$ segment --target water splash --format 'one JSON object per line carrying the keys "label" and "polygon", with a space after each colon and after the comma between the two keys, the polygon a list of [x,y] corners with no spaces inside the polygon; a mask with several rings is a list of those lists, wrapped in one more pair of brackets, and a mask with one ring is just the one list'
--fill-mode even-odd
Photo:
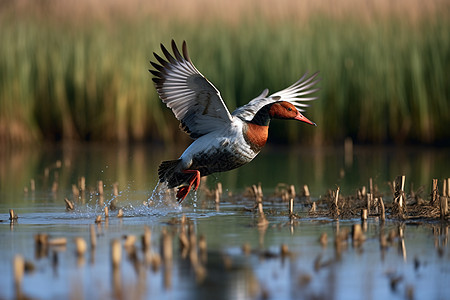
{"label": "water splash", "polygon": [[195,190],[193,200],[193,206],[194,212],[196,212],[197,206],[198,194],[198,190]]}
{"label": "water splash", "polygon": [[[161,196],[161,189],[159,189],[160,183],[161,183],[158,179],[158,181],[150,196],[147,200],[147,205],[149,206],[154,202],[158,203],[160,202],[162,197]],[[165,185],[168,186],[165,183],[161,185]]]}
{"label": "water splash", "polygon": [[99,195],[94,193],[87,193],[82,199],[76,200],[75,209],[72,214],[64,216],[65,218],[88,219],[92,219],[99,215],[104,216],[105,208],[109,207],[109,216],[114,218],[117,213],[117,209],[122,209],[124,217],[155,216],[164,216],[170,213],[182,211],[182,207],[177,203],[173,189],[168,189],[167,184],[157,181],[149,197],[144,196],[148,195],[148,191],[140,190],[135,190],[130,183],[116,195],[112,194]]}

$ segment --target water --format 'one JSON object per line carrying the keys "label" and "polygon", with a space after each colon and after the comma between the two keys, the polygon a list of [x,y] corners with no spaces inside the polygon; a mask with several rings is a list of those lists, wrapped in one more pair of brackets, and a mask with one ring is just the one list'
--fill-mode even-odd
{"label": "water", "polygon": [[[137,299],[141,298],[192,299],[257,299],[266,297],[270,299],[342,299],[381,298],[404,299],[411,295],[416,299],[446,299],[450,291],[450,256],[448,244],[448,223],[421,220],[405,223],[389,220],[382,226],[376,218],[370,218],[365,227],[365,242],[359,247],[353,246],[350,239],[345,249],[338,254],[334,246],[334,235],[360,223],[359,219],[337,221],[324,218],[309,218],[298,201],[294,207],[301,217],[291,224],[284,204],[265,202],[264,207],[269,224],[265,228],[258,225],[258,215],[253,210],[253,201],[224,196],[219,207],[201,191],[190,194],[181,207],[165,196],[156,177],[157,166],[161,160],[176,157],[180,152],[150,146],[116,147],[71,145],[64,147],[50,147],[0,152],[0,299],[14,299],[12,260],[17,253],[34,264],[34,272],[25,274],[22,285],[22,293],[33,298],[116,298]],[[412,181],[414,189],[424,185],[423,197],[427,198],[432,178],[449,178],[450,151],[443,149],[355,149],[353,156],[346,158],[342,149],[290,149],[266,148],[254,162],[238,170],[209,177],[205,185],[212,187],[222,181],[225,193],[240,194],[247,186],[260,182],[266,195],[270,194],[280,182],[295,184],[298,189],[304,184],[308,185],[314,200],[331,188],[340,187],[343,194],[351,194],[371,177],[383,192],[389,193],[388,181],[401,174],[406,174],[408,191]],[[207,244],[207,261],[202,263],[206,275],[196,272],[188,257],[183,259],[178,239],[182,214],[191,219],[196,237],[205,236]],[[103,204],[114,200],[124,211],[124,218],[117,218],[114,210],[107,222],[95,226],[98,234],[95,252],[88,250],[81,260],[75,255],[74,237],[83,237],[89,243],[89,227],[103,210],[95,191],[98,179],[104,182]],[[155,271],[145,265],[139,241],[146,225],[152,230],[152,253],[159,253],[161,232],[164,228],[172,235],[174,250],[173,264],[167,268],[164,263]],[[120,271],[113,275],[110,259],[110,244],[113,239],[120,239],[123,245],[125,235],[136,235],[139,264],[137,269],[123,249]],[[67,246],[56,249],[51,248],[46,256],[38,257],[33,237],[43,232],[55,238],[66,237]],[[66,212],[63,198],[72,198],[72,184],[77,184],[80,176],[85,176],[87,189],[84,199],[77,201],[75,211]],[[387,249],[383,250],[379,242],[380,233],[398,232],[403,229],[404,239],[396,237]],[[10,207],[19,215],[19,220],[10,223],[8,214]],[[328,242],[325,248],[318,241],[322,233],[327,233]],[[281,255],[282,244],[289,246],[289,255]],[[117,181],[120,194],[114,197],[112,187]],[[241,249],[247,243],[253,251],[247,254]],[[36,190],[31,192],[30,179],[35,179]],[[52,191],[53,181],[59,182],[57,191]]]}

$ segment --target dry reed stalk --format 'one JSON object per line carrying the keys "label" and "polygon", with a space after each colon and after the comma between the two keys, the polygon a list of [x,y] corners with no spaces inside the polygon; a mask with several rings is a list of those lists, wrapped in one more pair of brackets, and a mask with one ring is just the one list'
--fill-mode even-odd
{"label": "dry reed stalk", "polygon": [[180,249],[182,253],[182,257],[184,258],[187,254],[187,250],[189,249],[189,240],[185,231],[186,230],[184,230],[180,232],[179,237]]}
{"label": "dry reed stalk", "polygon": [[265,219],[264,213],[263,210],[262,198],[263,198],[262,190],[260,185],[257,187],[256,185],[252,185],[252,189],[255,197],[255,200],[260,218]]}
{"label": "dry reed stalk", "polygon": [[251,188],[252,193],[253,191],[253,195],[256,199],[258,195],[258,190],[256,185],[253,184]]}
{"label": "dry reed stalk", "polygon": [[105,206],[104,209],[105,218],[108,218],[109,216],[109,210],[107,206]]}
{"label": "dry reed stalk", "polygon": [[400,225],[398,229],[398,234],[400,239],[399,246],[400,249],[399,249],[402,255],[404,262],[408,261],[407,260],[407,256],[405,242],[404,236],[403,229]]}
{"label": "dry reed stalk", "polygon": [[445,182],[446,180],[447,184],[447,197],[450,197],[450,178],[445,179],[447,180],[444,179]]}
{"label": "dry reed stalk", "polygon": [[170,235],[164,227],[161,232],[161,255],[164,262],[166,264],[171,262],[173,257],[173,249],[171,233]]}
{"label": "dry reed stalk", "polygon": [[448,178],[443,180],[443,194],[440,198],[440,210],[441,218],[444,219],[445,219],[447,214],[448,214],[448,199],[450,196],[450,178]]}
{"label": "dry reed stalk", "polygon": [[288,246],[286,244],[282,244],[280,247],[280,252],[282,257],[289,256],[290,254],[290,252]]}
{"label": "dry reed stalk", "polygon": [[66,209],[67,211],[71,211],[74,210],[74,203],[67,198],[64,198],[65,203],[66,205]]}
{"label": "dry reed stalk", "polygon": [[395,193],[394,198],[395,196],[395,202],[398,203],[398,204],[401,209],[403,208],[404,200],[404,193],[405,179],[405,175],[401,175],[403,176],[398,176],[395,182],[396,182],[395,189]]}
{"label": "dry reed stalk", "polygon": [[258,210],[258,213],[261,215],[259,216],[263,216],[264,215],[262,202],[258,202],[257,206]]}
{"label": "dry reed stalk", "polygon": [[267,220],[263,211],[262,204],[263,203],[259,202],[258,205],[259,216],[257,225],[261,228],[267,227],[267,226],[269,223],[269,221]]}
{"label": "dry reed stalk", "polygon": [[361,224],[354,224],[352,227],[352,235],[353,245],[356,247],[360,246],[364,241],[365,239],[362,229]]}
{"label": "dry reed stalk", "polygon": [[440,199],[440,213],[441,219],[445,219],[448,212],[448,197],[444,196],[441,196]]}
{"label": "dry reed stalk", "polygon": [[124,247],[126,248],[130,248],[135,246],[135,243],[137,239],[135,235],[127,235],[125,236],[124,237]]}
{"label": "dry reed stalk", "polygon": [[82,175],[79,179],[79,191],[80,189],[82,193],[85,191],[86,187],[85,181],[85,177],[83,176]]}
{"label": "dry reed stalk", "polygon": [[215,189],[215,203],[218,204],[220,203],[220,193],[219,189]]}
{"label": "dry reed stalk", "polygon": [[84,239],[80,237],[76,237],[74,240],[76,247],[76,253],[78,257],[84,256],[85,253],[87,249],[87,245],[85,240]]}
{"label": "dry reed stalk", "polygon": [[25,262],[24,257],[18,254],[14,256],[13,263],[13,273],[14,283],[16,295],[16,299],[23,299],[22,294],[22,283],[25,270]]}
{"label": "dry reed stalk", "polygon": [[114,270],[119,269],[121,260],[122,252],[120,240],[116,239],[113,239],[111,242],[111,263]]}
{"label": "dry reed stalk", "polygon": [[142,237],[142,244],[143,252],[145,253],[149,251],[150,251],[151,247],[151,231],[149,227],[148,226],[144,226],[144,233]]}
{"label": "dry reed stalk", "polygon": [[339,196],[340,187],[338,187],[335,194],[335,199],[334,204],[337,210],[338,206],[338,202]]}
{"label": "dry reed stalk", "polygon": [[394,198],[393,202],[392,215],[403,219],[405,218],[406,206],[404,202],[405,202],[406,198],[404,197],[405,193],[404,194],[405,176],[403,175],[401,176],[397,176],[392,185],[393,195]]}
{"label": "dry reed stalk", "polygon": [[94,250],[96,246],[97,241],[96,238],[95,226],[92,223],[90,226],[90,238],[91,250]]}
{"label": "dry reed stalk", "polygon": [[95,223],[99,224],[99,222],[100,224],[102,220],[101,219],[101,215],[98,215],[95,220]]}
{"label": "dry reed stalk", "polygon": [[103,195],[104,189],[103,185],[103,181],[101,180],[99,180],[98,183],[98,195]]}
{"label": "dry reed stalk", "polygon": [[183,214],[181,218],[180,222],[182,225],[186,225],[188,222],[188,220],[185,214]]}
{"label": "dry reed stalk", "polygon": [[438,179],[432,179],[432,184],[431,201],[431,206],[435,206],[439,203],[438,200],[439,195],[438,186]]}
{"label": "dry reed stalk", "polygon": [[339,218],[340,213],[338,203],[340,187],[339,186],[333,196],[334,197],[331,209],[331,212],[334,218]]}
{"label": "dry reed stalk", "polygon": [[252,185],[252,190],[255,197],[255,201],[258,203],[262,202],[262,200],[263,196],[261,186]]}
{"label": "dry reed stalk", "polygon": [[78,187],[74,184],[72,184],[72,191],[73,197],[74,199],[78,199],[80,192]]}
{"label": "dry reed stalk", "polygon": [[377,215],[378,213],[379,215],[379,206],[380,206],[379,202],[379,198],[374,198],[374,194],[372,194],[372,200],[371,204],[374,210],[373,214]]}
{"label": "dry reed stalk", "polygon": [[[397,1],[394,6],[392,1],[382,0],[367,3],[355,0],[340,1],[337,8],[334,1],[329,0],[312,3],[292,0],[275,2],[254,0],[244,1],[232,0],[225,3],[218,1],[194,0],[187,3],[184,1],[150,2],[136,0],[126,1],[103,1],[98,3],[86,0],[81,0],[74,3],[69,1],[43,8],[33,1],[26,4],[20,1],[14,1],[12,6],[18,15],[32,16],[34,18],[45,16],[45,20],[56,21],[64,25],[93,20],[100,24],[114,22],[116,16],[123,20],[134,19],[140,21],[149,16],[155,19],[163,25],[173,20],[188,24],[203,21],[199,24],[214,22],[228,26],[236,26],[242,23],[247,24],[255,15],[255,7],[258,7],[257,21],[261,18],[269,20],[274,24],[294,20],[296,24],[303,25],[313,20],[317,15],[334,20],[349,19],[354,19],[364,24],[388,18],[404,19],[414,25],[437,13],[445,1],[438,0],[426,1]],[[47,9],[46,13],[41,13]]]}
{"label": "dry reed stalk", "polygon": [[118,196],[119,194],[118,186],[118,182],[114,182],[113,185],[113,194],[114,196]]}
{"label": "dry reed stalk", "polygon": [[288,202],[289,197],[289,193],[287,191],[283,191],[281,195],[281,201],[284,202]]}
{"label": "dry reed stalk", "polygon": [[385,208],[384,203],[382,199],[382,197],[377,198],[379,199],[378,204],[379,202],[380,210],[380,218],[383,223],[385,220]]}
{"label": "dry reed stalk", "polygon": [[289,216],[292,217],[294,216],[293,210],[294,204],[294,198],[290,198],[289,203]]}
{"label": "dry reed stalk", "polygon": [[217,185],[217,189],[219,193],[220,197],[222,195],[223,191],[222,183],[220,182],[218,182]]}
{"label": "dry reed stalk", "polygon": [[32,179],[30,181],[30,189],[33,193],[35,190],[35,181],[36,180]]}
{"label": "dry reed stalk", "polygon": [[123,210],[121,207],[118,211],[117,216],[118,218],[122,218],[124,215]]}
{"label": "dry reed stalk", "polygon": [[447,197],[447,179],[445,179],[443,180],[442,189],[442,196]]}
{"label": "dry reed stalk", "polygon": [[259,217],[257,225],[259,229],[265,230],[268,226],[269,222],[266,218],[265,216],[261,216],[263,217]]}
{"label": "dry reed stalk", "polygon": [[306,197],[310,197],[310,192],[308,187],[309,186],[305,184],[303,187],[303,196]]}
{"label": "dry reed stalk", "polygon": [[370,215],[371,213],[370,209],[372,202],[372,195],[371,193],[367,193],[366,197],[367,199],[367,215]]}
{"label": "dry reed stalk", "polygon": [[295,198],[296,196],[296,192],[295,187],[294,185],[290,185],[289,191],[289,195],[291,198]]}
{"label": "dry reed stalk", "polygon": [[48,235],[46,234],[36,234],[34,237],[36,247],[37,246],[46,246],[48,243]]}
{"label": "dry reed stalk", "polygon": [[361,197],[366,197],[366,192],[367,194],[366,189],[366,188],[364,185],[361,189]]}
{"label": "dry reed stalk", "polygon": [[67,239],[63,237],[59,237],[61,238],[53,238],[48,240],[48,245],[51,246],[65,246],[67,243]]}
{"label": "dry reed stalk", "polygon": [[15,213],[13,209],[9,209],[9,220],[14,221],[12,220],[16,220],[18,219],[18,215],[16,214]]}
{"label": "dry reed stalk", "polygon": [[368,215],[368,210],[366,209],[362,209],[361,212],[361,219],[363,222],[367,221]]}

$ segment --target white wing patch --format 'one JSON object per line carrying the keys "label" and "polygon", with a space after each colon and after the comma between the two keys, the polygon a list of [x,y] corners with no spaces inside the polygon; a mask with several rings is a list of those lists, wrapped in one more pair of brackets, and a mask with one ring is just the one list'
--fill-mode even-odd
{"label": "white wing patch", "polygon": [[312,75],[309,78],[307,72],[296,82],[287,88],[268,96],[268,90],[266,89],[257,97],[247,104],[236,109],[232,114],[244,120],[248,121],[252,120],[257,111],[266,105],[274,102],[281,101],[291,102],[300,112],[304,111],[303,107],[308,107],[309,105],[302,102],[316,100],[319,97],[313,96],[308,96],[318,91],[320,88],[311,88],[321,80],[318,76],[318,71]]}

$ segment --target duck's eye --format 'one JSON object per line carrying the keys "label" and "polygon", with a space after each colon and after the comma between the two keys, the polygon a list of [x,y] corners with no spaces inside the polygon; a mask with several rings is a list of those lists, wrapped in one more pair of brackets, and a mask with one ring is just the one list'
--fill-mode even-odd
{"label": "duck's eye", "polygon": [[292,108],[288,108],[288,111],[292,111]]}

